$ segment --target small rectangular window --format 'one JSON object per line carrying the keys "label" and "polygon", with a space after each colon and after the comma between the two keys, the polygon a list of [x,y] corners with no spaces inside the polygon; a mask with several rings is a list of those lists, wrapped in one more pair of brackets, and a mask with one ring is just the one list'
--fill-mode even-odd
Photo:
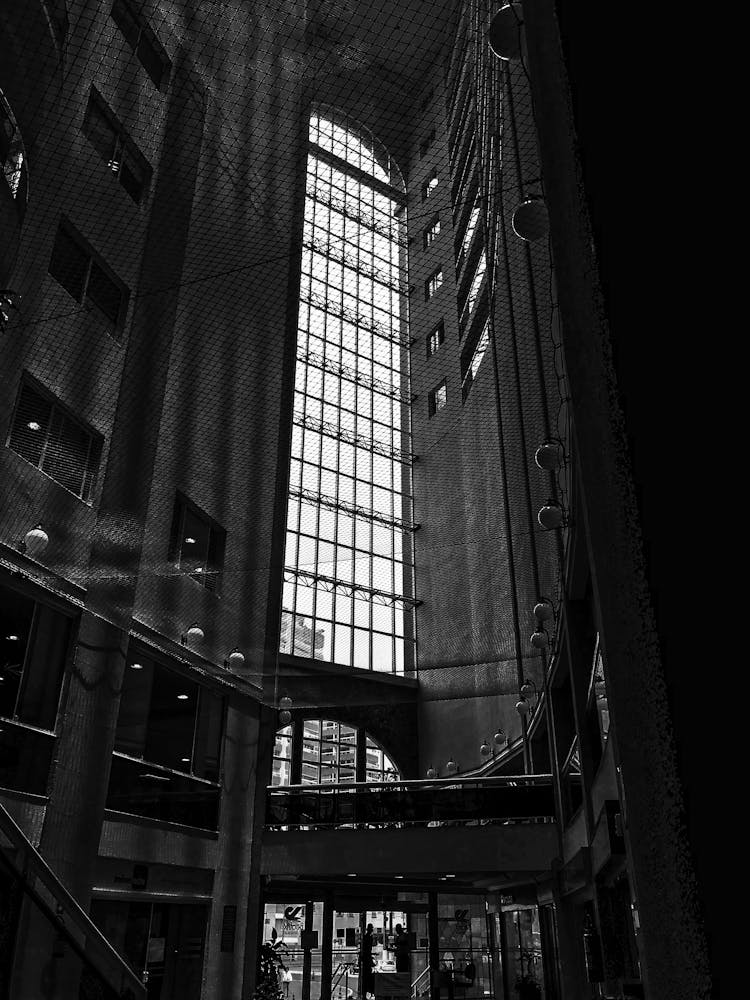
{"label": "small rectangular window", "polygon": [[419,149],[419,153],[420,159],[425,156],[433,144],[436,136],[435,130],[433,129],[420,144]]}
{"label": "small rectangular window", "polygon": [[441,287],[443,279],[442,270],[440,268],[425,280],[425,301],[429,300],[437,291]]}
{"label": "small rectangular window", "polygon": [[131,0],[115,0],[110,15],[158,90],[166,86],[171,68],[171,63],[155,34],[145,20],[141,12],[134,9]]}
{"label": "small rectangular window", "polygon": [[426,227],[423,233],[423,246],[425,249],[435,241],[439,235],[441,230],[441,226],[439,217],[437,217]]}
{"label": "small rectangular window", "polygon": [[175,504],[168,555],[168,561],[175,563],[177,567],[209,590],[218,592],[223,564],[226,532],[222,528],[187,499],[178,494]]}
{"label": "small rectangular window", "polygon": [[139,205],[150,177],[151,169],[147,162],[96,90],[92,88],[82,130],[91,143],[131,198]]}
{"label": "small rectangular window", "polygon": [[437,174],[432,174],[426,179],[421,188],[422,202],[426,201],[431,196],[438,185],[439,181]]}
{"label": "small rectangular window", "polygon": [[427,348],[427,356],[429,357],[435,354],[444,340],[444,324],[442,320],[428,335],[426,340]]}
{"label": "small rectangular window", "polygon": [[439,411],[445,408],[447,404],[447,385],[445,379],[429,392],[428,397],[428,403],[429,417],[433,416]]}
{"label": "small rectangular window", "polygon": [[93,491],[101,452],[101,439],[62,407],[52,396],[25,379],[21,387],[7,445],[14,451],[84,501],[89,501]]}
{"label": "small rectangular window", "polygon": [[63,220],[59,226],[48,268],[49,272],[77,302],[93,305],[106,321],[110,333],[114,334],[121,329],[126,315],[129,291],[85,244],[82,238]]}

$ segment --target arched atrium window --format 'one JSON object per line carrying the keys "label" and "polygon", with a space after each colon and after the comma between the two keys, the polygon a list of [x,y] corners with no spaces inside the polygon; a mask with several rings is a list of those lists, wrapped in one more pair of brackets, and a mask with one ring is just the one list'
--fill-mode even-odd
{"label": "arched atrium window", "polygon": [[[273,758],[272,785],[276,787],[292,784],[335,784],[358,781],[377,783],[399,780],[400,773],[394,762],[372,736],[363,730],[332,720],[309,719],[299,723],[297,729],[292,724],[279,729],[276,734]],[[300,774],[292,776],[293,746],[295,735],[302,740]]]}
{"label": "arched atrium window", "polygon": [[315,107],[310,120],[292,444],[280,651],[366,669],[402,674],[414,670],[414,587],[412,551],[411,450],[409,411],[405,189],[397,168],[381,144],[365,129],[330,108]]}

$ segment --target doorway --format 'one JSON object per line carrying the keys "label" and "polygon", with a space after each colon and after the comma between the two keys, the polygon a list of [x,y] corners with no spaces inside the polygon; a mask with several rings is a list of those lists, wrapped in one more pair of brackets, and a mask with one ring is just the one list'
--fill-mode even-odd
{"label": "doorway", "polygon": [[207,906],[200,904],[94,899],[91,905],[91,916],[104,935],[129,964],[146,985],[148,1000],[200,1000],[207,913]]}

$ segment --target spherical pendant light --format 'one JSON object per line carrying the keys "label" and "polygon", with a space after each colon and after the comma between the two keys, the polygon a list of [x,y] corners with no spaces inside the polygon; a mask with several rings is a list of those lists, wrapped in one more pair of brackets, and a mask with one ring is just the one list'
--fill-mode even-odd
{"label": "spherical pendant light", "polygon": [[44,530],[41,524],[37,524],[34,528],[30,529],[26,534],[24,538],[25,553],[34,558],[41,555],[45,550],[49,541],[49,536]]}
{"label": "spherical pendant light", "polygon": [[432,766],[427,769],[426,774],[427,779],[435,779],[437,776],[437,771]]}
{"label": "spherical pendant light", "polygon": [[536,630],[530,638],[530,642],[533,647],[537,649],[546,649],[549,643],[549,638],[547,632],[544,630]]}
{"label": "spherical pendant light", "polygon": [[507,3],[491,19],[488,35],[490,47],[497,57],[505,60],[518,59],[521,54],[521,39],[522,7],[521,3]]}
{"label": "spherical pendant light", "polygon": [[198,623],[193,623],[188,628],[185,634],[187,640],[195,644],[200,644],[204,639],[205,635],[203,630]]}
{"label": "spherical pendant light", "polygon": [[533,612],[536,619],[541,622],[548,621],[552,619],[554,612],[552,605],[549,601],[543,600],[534,606]]}
{"label": "spherical pendant light", "polygon": [[458,766],[456,762],[451,757],[446,764],[446,769],[447,773],[451,775],[455,774],[458,770]]}
{"label": "spherical pendant light", "polygon": [[245,655],[238,649],[233,649],[228,656],[227,665],[232,669],[241,669],[245,663]]}
{"label": "spherical pendant light", "polygon": [[490,756],[492,752],[490,745],[485,740],[480,746],[480,754],[484,759]]}
{"label": "spherical pendant light", "polygon": [[516,703],[515,708],[517,712],[521,717],[525,717],[529,713],[530,709],[530,705],[528,701],[523,699]]}
{"label": "spherical pendant light", "polygon": [[284,709],[279,712],[279,721],[282,726],[287,726],[291,721],[292,717],[290,711]]}
{"label": "spherical pendant light", "polygon": [[537,448],[534,456],[535,462],[539,468],[548,471],[553,471],[562,464],[562,449],[559,443],[555,442],[545,442]]}
{"label": "spherical pendant light", "polygon": [[528,699],[536,693],[536,689],[533,683],[529,681],[525,681],[519,690],[521,694],[524,699]]}
{"label": "spherical pendant light", "polygon": [[538,514],[538,523],[546,530],[553,530],[561,525],[563,518],[563,513],[561,508],[555,504],[548,504],[541,508]]}
{"label": "spherical pendant light", "polygon": [[549,220],[547,208],[545,202],[539,198],[528,198],[515,208],[512,217],[512,227],[515,233],[522,239],[528,242],[535,242],[549,234]]}
{"label": "spherical pendant light", "polygon": [[288,696],[284,695],[280,700],[279,703],[280,708],[288,710],[292,708],[292,699]]}
{"label": "spherical pendant light", "polygon": [[506,735],[502,729],[498,729],[495,733],[493,739],[496,746],[500,746],[507,742],[507,739]]}

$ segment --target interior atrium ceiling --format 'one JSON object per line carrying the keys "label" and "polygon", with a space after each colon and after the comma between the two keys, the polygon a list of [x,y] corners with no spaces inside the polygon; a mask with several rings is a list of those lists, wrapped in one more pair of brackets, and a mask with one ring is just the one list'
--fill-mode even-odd
{"label": "interior atrium ceiling", "polygon": [[436,57],[445,42],[453,5],[432,0],[376,0],[370,3],[361,3],[356,0],[311,0],[307,6],[307,33],[321,45],[330,47],[341,69],[384,73],[393,81],[397,81],[406,89],[421,86],[426,68]]}

